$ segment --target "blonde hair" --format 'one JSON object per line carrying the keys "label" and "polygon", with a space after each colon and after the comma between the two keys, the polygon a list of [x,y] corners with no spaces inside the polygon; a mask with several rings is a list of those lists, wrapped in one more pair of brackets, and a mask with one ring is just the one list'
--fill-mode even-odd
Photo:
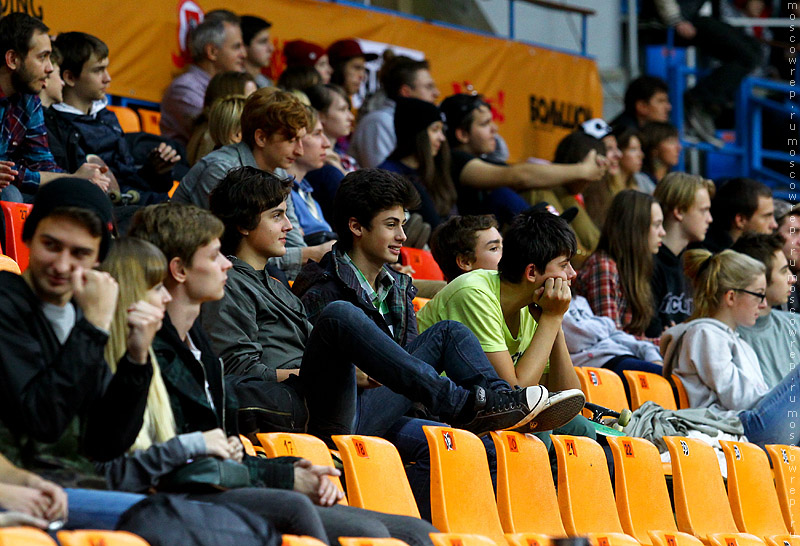
{"label": "blonde hair", "polygon": [[766,269],[764,264],[748,256],[729,249],[716,254],[703,249],[686,250],[683,258],[685,274],[692,280],[694,291],[694,311],[690,319],[709,317],[718,310],[724,294],[731,289],[743,289],[755,281],[759,275],[765,275]]}
{"label": "blonde hair", "polygon": [[[118,362],[124,355],[127,349],[126,342],[128,334],[127,317],[128,307],[145,296],[147,291],[163,281],[167,273],[167,260],[155,245],[137,238],[128,237],[117,240],[111,248],[101,267],[115,278],[119,285],[119,296],[104,355],[112,371],[116,372]],[[149,351],[153,369],[153,374],[149,389],[143,424],[131,450],[146,449],[155,443],[166,442],[176,436],[176,425],[169,398],[158,364],[151,347]]]}
{"label": "blonde hair", "polygon": [[247,97],[239,94],[225,96],[214,101],[209,110],[208,115],[208,133],[215,148],[235,143],[234,137],[237,133],[241,133],[241,117]]}
{"label": "blonde hair", "polygon": [[697,192],[701,189],[707,189],[710,198],[714,198],[715,188],[713,181],[694,175],[683,172],[673,172],[666,175],[657,185],[654,192],[654,196],[661,205],[666,219],[671,218],[670,213],[676,209],[683,212],[689,209],[695,202]]}

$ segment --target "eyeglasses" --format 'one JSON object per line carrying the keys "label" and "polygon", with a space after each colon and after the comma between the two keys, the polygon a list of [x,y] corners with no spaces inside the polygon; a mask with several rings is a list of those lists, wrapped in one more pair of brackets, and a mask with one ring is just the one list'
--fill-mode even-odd
{"label": "eyeglasses", "polygon": [[733,290],[737,292],[740,292],[748,294],[758,298],[760,304],[764,302],[766,297],[766,293],[762,293],[750,291],[745,289],[734,288]]}

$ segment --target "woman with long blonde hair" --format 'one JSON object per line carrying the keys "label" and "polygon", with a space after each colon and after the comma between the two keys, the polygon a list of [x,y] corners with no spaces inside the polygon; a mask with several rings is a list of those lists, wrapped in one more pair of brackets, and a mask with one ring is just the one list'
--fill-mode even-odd
{"label": "woman with long blonde hair", "polygon": [[796,392],[800,379],[800,368],[795,368],[777,385],[770,390],[763,376],[756,353],[736,332],[737,327],[754,325],[760,311],[766,307],[766,280],[764,263],[729,249],[714,255],[703,249],[687,250],[684,256],[684,271],[692,279],[694,291],[694,312],[690,320],[667,330],[661,343],[664,356],[664,375],[674,374],[681,378],[692,407],[707,408],[719,418],[738,418],[748,440],[762,446],[769,443],[798,445]]}

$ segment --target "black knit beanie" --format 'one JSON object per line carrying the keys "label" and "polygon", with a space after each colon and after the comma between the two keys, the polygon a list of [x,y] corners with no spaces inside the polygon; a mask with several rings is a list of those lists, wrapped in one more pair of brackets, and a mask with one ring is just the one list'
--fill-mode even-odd
{"label": "black knit beanie", "polygon": [[113,226],[112,213],[112,205],[110,199],[99,187],[85,179],[79,178],[66,177],[54,180],[40,187],[36,195],[33,208],[23,227],[23,241],[31,241],[39,222],[48,216],[56,209],[60,207],[75,207],[85,209],[94,213],[99,217],[103,226],[99,255],[99,261],[103,260],[109,248],[111,232]]}
{"label": "black knit beanie", "polygon": [[395,133],[397,137],[398,147],[409,147],[413,150],[416,134],[425,129],[433,123],[437,121],[445,121],[440,109],[435,104],[422,100],[411,98],[399,98],[397,101],[394,118]]}

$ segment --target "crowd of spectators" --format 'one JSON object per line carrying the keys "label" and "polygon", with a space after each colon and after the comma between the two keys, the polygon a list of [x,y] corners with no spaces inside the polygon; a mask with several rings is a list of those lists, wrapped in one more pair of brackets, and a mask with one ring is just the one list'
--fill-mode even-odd
{"label": "crowd of spectators", "polygon": [[[264,75],[275,51],[268,20],[223,10],[210,11],[188,36],[192,65],[169,85],[161,101],[161,135],[125,134],[108,104],[110,50],[98,36],[68,31],[52,39],[42,21],[18,12],[0,18],[0,200],[34,204],[21,233],[31,257],[23,275],[0,271],[0,525],[65,523],[70,528],[115,528],[128,508],[145,505],[154,490],[206,505],[246,509],[279,533],[304,534],[334,545],[340,536],[396,537],[413,546],[430,546],[430,455],[422,426],[446,423],[481,435],[494,478],[497,457],[488,431],[507,429],[533,433],[544,441],[555,464],[551,433],[596,437],[595,427],[580,414],[585,404],[574,366],[644,371],[681,378],[692,407],[701,407],[757,444],[798,444],[788,403],[800,371],[793,316],[800,308],[795,289],[800,207],[774,198],[769,187],[749,177],[715,181],[675,170],[682,151],[678,131],[669,121],[672,100],[686,100],[690,128],[710,142],[740,80],[757,65],[761,50],[753,37],[736,35],[715,17],[698,16],[699,1],[655,0],[652,30],[672,26],[681,39],[722,60],[718,68],[683,97],[669,97],[666,83],[649,75],[632,81],[625,95],[625,111],[611,122],[589,119],[561,139],[552,158],[511,163],[488,102],[479,94],[456,93],[442,99],[430,63],[386,52],[379,77],[381,87],[355,114],[351,100],[365,82],[365,63],[378,58],[349,37],[325,47],[302,39],[285,43],[286,70],[274,83]],[[344,506],[331,479],[340,472],[296,457],[264,458],[245,454],[240,438],[287,424],[244,419],[245,411],[260,403],[298,417],[289,428],[330,441],[338,433],[385,437],[399,449],[422,520]],[[209,493],[186,481],[204,460],[245,469],[242,483]],[[400,264],[401,248],[410,244],[431,251],[447,282],[415,280],[412,266]],[[109,195],[136,191],[138,204],[114,208]],[[420,289],[430,300],[417,314],[414,303]]]}

